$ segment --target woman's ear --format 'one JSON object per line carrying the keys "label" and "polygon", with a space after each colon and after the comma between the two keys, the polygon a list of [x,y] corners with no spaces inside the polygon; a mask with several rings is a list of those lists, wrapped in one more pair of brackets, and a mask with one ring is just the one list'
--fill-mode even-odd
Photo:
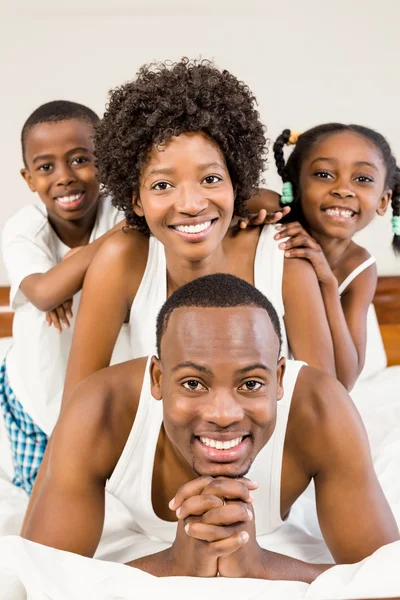
{"label": "woman's ear", "polygon": [[24,180],[25,180],[29,187],[32,192],[36,192],[36,188],[33,183],[32,178],[32,177],[29,170],[25,168],[20,169],[20,173]]}
{"label": "woman's ear", "polygon": [[160,359],[156,356],[152,356],[150,367],[151,391],[152,396],[157,400],[162,400],[162,371]]}
{"label": "woman's ear", "polygon": [[144,217],[144,212],[143,210],[141,201],[140,196],[133,195],[132,198],[132,204],[133,210],[137,216],[142,217]]}
{"label": "woman's ear", "polygon": [[379,216],[383,216],[385,214],[389,204],[391,202],[392,196],[392,189],[391,191],[390,189],[385,191],[380,201],[376,210],[376,212]]}

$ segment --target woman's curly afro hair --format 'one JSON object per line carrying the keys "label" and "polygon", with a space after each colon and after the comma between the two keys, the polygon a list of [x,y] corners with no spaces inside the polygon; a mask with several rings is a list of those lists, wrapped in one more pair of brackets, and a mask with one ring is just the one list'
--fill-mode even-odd
{"label": "woman's curly afro hair", "polygon": [[161,145],[173,136],[177,136],[185,132],[203,132],[218,144],[224,156],[236,194],[235,199],[234,214],[244,217],[247,213],[246,204],[253,188],[259,185],[266,158],[266,144],[265,131],[255,107],[255,98],[247,86],[225,70],[221,72],[208,61],[193,61],[185,58],[177,63],[156,63],[143,66],[139,71],[135,80],[112,90],[104,117],[96,129],[95,146],[99,179],[112,196],[114,205],[125,212],[127,223],[146,235],[150,234],[146,221],[133,212],[132,197],[139,195],[140,175],[154,144]]}

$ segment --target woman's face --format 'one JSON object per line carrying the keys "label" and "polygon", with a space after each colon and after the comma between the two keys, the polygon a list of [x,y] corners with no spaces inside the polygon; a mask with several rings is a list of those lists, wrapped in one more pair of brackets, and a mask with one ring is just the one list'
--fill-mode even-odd
{"label": "woman's face", "polygon": [[230,225],[234,207],[234,191],[224,157],[218,146],[202,132],[196,133],[184,133],[176,137],[172,137],[166,144],[152,148],[148,162],[141,173],[139,198],[133,198],[133,210],[140,216],[144,216],[152,234],[162,242],[166,249],[192,262],[196,262],[210,256],[221,243]]}

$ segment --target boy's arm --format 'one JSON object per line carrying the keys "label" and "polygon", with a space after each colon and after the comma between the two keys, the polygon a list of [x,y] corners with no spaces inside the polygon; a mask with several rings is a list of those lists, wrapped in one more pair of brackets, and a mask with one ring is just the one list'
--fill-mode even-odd
{"label": "boy's arm", "polygon": [[86,272],[94,257],[97,251],[106,240],[116,232],[121,230],[125,225],[125,221],[121,221],[110,230],[96,240],[86,246],[80,248],[78,252],[74,253],[70,256],[44,273],[34,273],[26,277],[21,281],[20,288],[22,292],[33,305],[40,310],[46,312],[51,311],[71,298],[81,289]]}

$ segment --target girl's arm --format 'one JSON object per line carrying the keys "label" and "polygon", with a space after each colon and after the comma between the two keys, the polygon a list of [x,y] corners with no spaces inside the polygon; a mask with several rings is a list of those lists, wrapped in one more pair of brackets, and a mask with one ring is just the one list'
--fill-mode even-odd
{"label": "girl's arm", "polygon": [[367,333],[367,314],[374,295],[377,281],[377,274],[376,265],[374,264],[355,278],[341,298],[338,293],[338,285],[335,275],[330,282],[320,285],[322,295],[334,344],[336,369],[338,378],[349,391],[352,389],[364,366],[366,349]]}
{"label": "girl's arm", "polygon": [[80,248],[79,252],[75,253],[44,273],[34,273],[23,279],[20,285],[20,289],[29,301],[37,308],[42,311],[47,312],[51,311],[73,297],[73,295],[81,289],[86,272],[96,253],[105,241],[110,238],[113,234],[121,230],[126,223],[122,221],[96,240],[86,246]]}
{"label": "girl's arm", "polygon": [[285,312],[284,320],[290,348],[295,360],[301,360],[313,367],[318,368],[336,377],[334,354],[332,340],[324,305],[316,276],[313,267],[304,260],[285,258],[283,281],[283,297]]}
{"label": "girl's arm", "polygon": [[63,406],[72,391],[80,382],[91,374],[109,365],[117,337],[134,298],[144,272],[148,253],[148,239],[136,231],[129,230],[116,234],[101,247],[88,270],[83,287],[80,305],[78,312],[66,374],[63,397]]}
{"label": "girl's arm", "polygon": [[337,280],[330,267],[320,245],[303,229],[299,223],[291,223],[280,227],[278,235],[281,239],[290,236],[285,243],[285,256],[290,260],[301,258],[305,258],[312,264],[318,279],[333,342],[337,378],[348,390],[352,389],[364,365],[365,358],[367,313],[374,294],[377,278],[376,268],[374,265],[358,276],[350,285],[342,299],[339,297]]}

